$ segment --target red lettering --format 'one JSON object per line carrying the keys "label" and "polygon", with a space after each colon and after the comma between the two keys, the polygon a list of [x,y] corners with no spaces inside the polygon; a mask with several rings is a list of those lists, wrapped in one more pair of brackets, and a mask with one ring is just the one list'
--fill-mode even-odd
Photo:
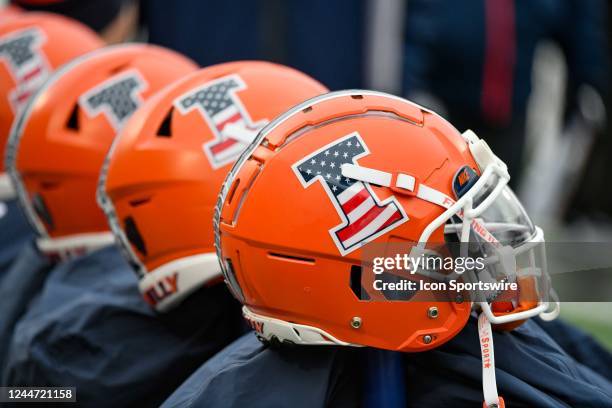
{"label": "red lettering", "polygon": [[177,279],[178,281],[178,273],[175,272],[174,274],[165,278],[166,283],[169,285],[170,293],[176,293],[178,290]]}
{"label": "red lettering", "polygon": [[260,321],[256,321],[249,319],[248,318],[248,322],[251,328],[257,332],[261,334],[263,334],[264,323]]}

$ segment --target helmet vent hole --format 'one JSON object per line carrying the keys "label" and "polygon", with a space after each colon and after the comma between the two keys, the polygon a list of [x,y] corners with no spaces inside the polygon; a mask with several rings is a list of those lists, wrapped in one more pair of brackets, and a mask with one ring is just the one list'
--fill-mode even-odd
{"label": "helmet vent hole", "polygon": [[59,187],[60,185],[60,183],[56,181],[41,181],[40,186],[41,189],[46,190],[53,190]]}
{"label": "helmet vent hole", "polygon": [[354,99],[362,99],[365,97],[362,95],[351,95],[351,98]]}
{"label": "helmet vent hole", "polygon": [[129,201],[130,206],[135,207],[137,207],[146,204],[151,201],[151,197],[142,197],[144,198],[140,198]]}
{"label": "helmet vent hole", "polygon": [[109,71],[111,75],[114,75],[119,73],[127,68],[130,64],[130,62],[125,62],[115,67],[114,67]]}
{"label": "helmet vent hole", "polygon": [[160,137],[165,137],[169,138],[172,137],[172,133],[171,129],[172,125],[172,120],[174,108],[172,107],[168,112],[164,119],[161,123],[157,131],[157,136]]}
{"label": "helmet vent hole", "polygon": [[310,106],[305,108],[301,111],[304,113],[307,113],[313,110],[312,106]]}
{"label": "helmet vent hole", "polygon": [[370,300],[370,297],[366,290],[364,290],[361,283],[362,279],[362,267],[358,265],[352,265],[350,271],[350,287],[352,291],[359,300]]}
{"label": "helmet vent hole", "polygon": [[75,104],[68,119],[66,123],[66,128],[69,129],[73,130],[78,131],[80,127],[79,120],[79,108],[78,104]]}
{"label": "helmet vent hole", "polygon": [[124,227],[126,235],[130,243],[142,254],[146,256],[147,255],[147,251],[145,243],[140,233],[134,220],[130,215],[124,219]]}
{"label": "helmet vent hole", "polygon": [[311,258],[302,257],[286,254],[268,252],[268,257],[274,259],[281,261],[307,264],[314,265],[315,263],[315,259]]}

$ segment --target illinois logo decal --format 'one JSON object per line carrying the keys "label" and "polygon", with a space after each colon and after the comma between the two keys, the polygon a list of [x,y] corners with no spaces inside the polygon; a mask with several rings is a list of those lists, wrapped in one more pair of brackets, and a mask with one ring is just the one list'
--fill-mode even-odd
{"label": "illinois logo decal", "polygon": [[94,117],[99,114],[104,114],[107,119],[115,130],[119,130],[125,122],[136,110],[142,103],[141,93],[148,87],[145,81],[137,70],[129,70],[112,77],[93,88],[88,91],[79,98],[79,104],[90,117]]}
{"label": "illinois logo decal", "polygon": [[8,93],[9,102],[14,113],[18,114],[22,109],[29,98],[44,82],[49,76],[51,72],[49,64],[44,54],[41,50],[41,46],[45,43],[46,38],[42,32],[37,28],[31,28],[15,32],[0,38],[0,59],[7,67],[13,78],[16,83],[16,87]]}
{"label": "illinois logo decal", "polygon": [[356,164],[359,158],[366,156],[370,153],[359,134],[354,132],[323,147],[294,164],[292,168],[304,188],[308,188],[317,181],[321,183],[335,208],[342,221],[340,224],[329,230],[331,236],[341,254],[346,255],[405,222],[409,219],[393,195],[383,201],[379,200],[368,183],[354,180],[342,176],[341,168],[342,164]]}
{"label": "illinois logo decal", "polygon": [[238,127],[254,135],[264,126],[268,123],[267,119],[254,122],[238,97],[237,92],[247,89],[246,85],[239,75],[229,75],[210,82],[177,98],[175,105],[182,114],[186,114],[195,109],[203,116],[215,136],[214,140],[208,142],[203,145],[204,152],[208,158],[212,168],[216,169],[235,161],[246,147],[245,142],[231,136],[227,129]]}

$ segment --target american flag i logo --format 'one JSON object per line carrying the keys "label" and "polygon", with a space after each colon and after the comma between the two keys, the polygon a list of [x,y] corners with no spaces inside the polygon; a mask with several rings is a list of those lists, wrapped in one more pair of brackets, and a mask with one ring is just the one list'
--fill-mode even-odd
{"label": "american flag i logo", "polygon": [[114,76],[84,93],[79,99],[79,104],[91,118],[99,114],[103,113],[114,129],[118,131],[143,102],[141,94],[147,87],[146,82],[137,70],[130,70]]}
{"label": "american flag i logo", "polygon": [[312,153],[292,166],[294,171],[304,188],[309,188],[315,181],[320,181],[342,220],[341,224],[329,230],[331,236],[342,255],[346,255],[403,223],[409,219],[394,195],[381,202],[367,183],[343,177],[341,173],[341,166],[348,163],[357,165],[357,159],[368,155],[369,151],[361,137],[356,131]]}
{"label": "american flag i logo", "polygon": [[250,130],[257,131],[269,122],[265,119],[254,123],[249,114],[242,104],[236,93],[247,88],[240,76],[233,74],[207,83],[200,87],[181,96],[176,100],[175,105],[182,114],[186,114],[196,108],[207,122],[216,137],[213,141],[205,143],[203,147],[212,167],[216,169],[235,161],[246,147],[245,144],[224,134],[225,127],[231,124],[238,125]]}
{"label": "american flag i logo", "polygon": [[29,98],[44,82],[49,76],[51,71],[47,60],[41,49],[46,40],[45,35],[37,28],[31,28],[18,31],[0,38],[0,60],[6,64],[16,83],[16,87],[10,91],[9,96],[10,103],[14,113],[17,114],[22,110]]}

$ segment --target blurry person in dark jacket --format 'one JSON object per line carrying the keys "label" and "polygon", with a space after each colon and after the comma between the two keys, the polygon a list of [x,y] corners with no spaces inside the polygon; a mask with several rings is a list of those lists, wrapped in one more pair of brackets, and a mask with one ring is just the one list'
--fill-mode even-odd
{"label": "blurry person in dark jacket", "polygon": [[535,48],[543,40],[553,40],[559,44],[564,53],[568,65],[567,119],[578,115],[578,90],[586,85],[599,93],[607,91],[608,67],[606,40],[606,2],[602,0],[565,0],[561,1],[539,0],[482,0],[457,3],[449,0],[411,0],[408,4],[405,38],[404,92],[408,97],[445,113],[446,117],[460,129],[472,128],[491,145],[492,149],[508,164],[513,186],[517,187],[520,177],[525,144],[525,125],[528,101],[532,87],[531,78]]}
{"label": "blurry person in dark jacket", "polygon": [[139,2],[135,0],[11,0],[11,4],[25,11],[42,11],[65,15],[81,22],[100,34],[107,43],[118,43],[123,42],[133,37],[137,27],[139,15]]}

